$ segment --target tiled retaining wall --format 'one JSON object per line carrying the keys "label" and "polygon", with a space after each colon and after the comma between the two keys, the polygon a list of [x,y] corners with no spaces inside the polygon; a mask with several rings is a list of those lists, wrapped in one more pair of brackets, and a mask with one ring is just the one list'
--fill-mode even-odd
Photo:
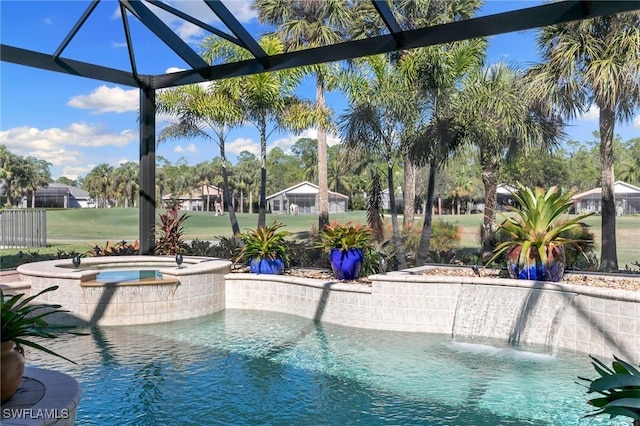
{"label": "tiled retaining wall", "polygon": [[[198,317],[224,310],[225,302],[225,276],[230,270],[231,262],[219,259],[190,258],[185,260],[185,267],[159,267],[164,279],[152,282],[128,283],[120,283],[116,285],[106,285],[94,282],[96,271],[81,271],[65,270],[55,265],[58,261],[40,262],[24,265],[17,269],[22,280],[30,283],[31,287],[27,293],[33,295],[50,286],[59,285],[58,290],[44,294],[37,299],[41,302],[59,304],[71,313],[65,320],[70,323],[108,325],[127,325],[164,322]],[[124,256],[113,259],[109,262],[121,263],[123,267],[148,266],[151,261],[159,262],[157,257],[146,262],[140,262],[138,256]],[[82,260],[84,265],[101,262],[105,263],[103,258]]]}
{"label": "tiled retaining wall", "polygon": [[[551,292],[567,301],[560,313],[558,309],[541,310],[536,315],[554,315],[545,322],[554,326],[554,345],[608,359],[614,354],[640,364],[640,292],[560,284],[489,278],[444,277],[407,273],[395,273],[371,276],[372,285],[335,283],[284,276],[274,276],[234,273],[226,276],[226,309],[258,309],[282,312],[349,326],[378,329],[452,334],[458,305],[463,286],[492,286],[497,289],[525,292],[535,300],[541,300],[539,292]],[[525,333],[521,343],[548,345],[548,329]],[[500,313],[501,306],[495,306],[496,312]]]}

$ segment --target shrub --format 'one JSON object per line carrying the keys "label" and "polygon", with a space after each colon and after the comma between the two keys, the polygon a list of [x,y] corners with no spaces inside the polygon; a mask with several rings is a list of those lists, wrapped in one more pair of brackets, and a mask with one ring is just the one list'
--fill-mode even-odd
{"label": "shrub", "polygon": [[156,232],[159,236],[156,241],[156,245],[154,250],[154,254],[159,255],[172,255],[185,252],[186,246],[183,239],[184,230],[183,223],[189,217],[186,213],[179,215],[179,210],[177,204],[174,207],[165,211],[165,213],[160,214],[160,221],[156,226]]}
{"label": "shrub", "polygon": [[[437,220],[432,223],[432,235],[430,245],[430,251],[437,252],[444,252],[450,250],[455,250],[458,246],[461,240],[460,229],[459,225],[450,223],[443,220]],[[414,226],[406,236],[405,241],[405,247],[408,252],[415,252],[418,248],[420,242],[422,230],[422,226]]]}
{"label": "shrub", "polygon": [[110,256],[122,256],[135,255],[139,254],[139,243],[137,240],[132,244],[123,240],[115,244],[108,241],[106,242],[104,247],[101,247],[97,244],[86,252],[86,256],[87,255],[95,257]]}

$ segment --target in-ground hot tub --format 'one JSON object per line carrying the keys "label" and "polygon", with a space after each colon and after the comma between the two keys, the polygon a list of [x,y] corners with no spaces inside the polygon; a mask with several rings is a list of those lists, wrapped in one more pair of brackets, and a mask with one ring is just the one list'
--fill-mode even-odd
{"label": "in-ground hot tub", "polygon": [[[225,259],[197,257],[186,257],[179,268],[173,257],[155,256],[114,256],[109,257],[83,258],[80,267],[74,267],[71,259],[55,260],[25,264],[18,267],[19,279],[31,283],[31,295],[53,285],[60,286],[57,291],[44,294],[37,299],[43,302],[60,304],[73,315],[72,321],[84,324],[114,325],[156,323],[198,317],[225,309],[225,297],[224,276],[230,271],[231,263]],[[137,277],[131,277],[132,271],[139,271]],[[104,273],[111,274],[118,273],[105,278]]]}

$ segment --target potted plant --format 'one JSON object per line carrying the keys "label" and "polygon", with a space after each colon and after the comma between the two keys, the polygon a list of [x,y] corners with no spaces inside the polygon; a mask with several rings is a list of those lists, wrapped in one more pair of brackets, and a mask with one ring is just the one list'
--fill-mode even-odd
{"label": "potted plant", "polygon": [[358,278],[364,257],[364,251],[369,249],[373,246],[370,240],[371,234],[370,229],[363,225],[354,225],[350,222],[343,224],[334,221],[325,227],[320,236],[321,239],[320,246],[328,252],[331,266],[335,277],[340,280],[352,280]]}
{"label": "potted plant", "polygon": [[245,232],[239,235],[244,244],[236,260],[237,261],[242,260],[249,263],[250,269],[252,273],[272,274],[280,274],[283,272],[285,265],[289,263],[289,250],[284,238],[290,234],[286,231],[278,230],[285,225],[276,221],[272,225]]}
{"label": "potted plant", "polygon": [[[28,346],[69,361],[73,361],[61,355],[56,353],[36,342],[31,338],[54,338],[64,332],[68,332],[76,326],[51,324],[47,321],[49,316],[58,313],[69,312],[61,309],[61,305],[53,304],[42,304],[30,303],[35,299],[46,292],[55,291],[59,286],[53,286],[43,290],[34,296],[24,298],[25,294],[7,295],[0,288],[1,350],[1,402],[11,397],[17,388],[24,372],[25,360],[23,346]],[[79,334],[72,331],[71,334]]]}
{"label": "potted plant", "polygon": [[493,262],[501,253],[506,253],[508,272],[511,278],[558,282],[563,277],[565,261],[564,246],[569,244],[573,245],[581,252],[581,244],[590,242],[566,237],[562,235],[573,229],[587,226],[581,221],[592,213],[582,214],[567,220],[560,220],[561,216],[568,213],[574,202],[571,197],[572,193],[561,193],[556,185],[546,191],[540,186],[533,189],[518,184],[518,191],[513,193],[514,199],[519,208],[513,207],[509,208],[513,214],[505,219],[498,229],[507,233],[507,240],[497,245],[491,258],[488,263]]}

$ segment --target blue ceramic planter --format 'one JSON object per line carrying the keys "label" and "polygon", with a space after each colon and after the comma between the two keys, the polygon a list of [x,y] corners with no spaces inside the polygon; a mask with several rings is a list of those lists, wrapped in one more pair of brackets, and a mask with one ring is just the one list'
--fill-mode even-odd
{"label": "blue ceramic planter", "polygon": [[251,273],[262,274],[275,274],[273,275],[281,274],[283,271],[285,266],[283,261],[278,258],[274,259],[266,258],[252,258],[249,264]]}
{"label": "blue ceramic planter", "polygon": [[522,265],[517,262],[521,251],[521,247],[516,246],[507,253],[507,267],[510,278],[520,279],[557,282],[561,280],[564,274],[565,264],[564,248],[560,247],[556,247],[553,252],[548,254],[548,266],[537,260],[531,263]]}
{"label": "blue ceramic planter", "polygon": [[357,279],[359,276],[362,263],[364,257],[361,249],[354,248],[345,251],[335,248],[330,251],[330,262],[335,277],[339,280],[350,280]]}

